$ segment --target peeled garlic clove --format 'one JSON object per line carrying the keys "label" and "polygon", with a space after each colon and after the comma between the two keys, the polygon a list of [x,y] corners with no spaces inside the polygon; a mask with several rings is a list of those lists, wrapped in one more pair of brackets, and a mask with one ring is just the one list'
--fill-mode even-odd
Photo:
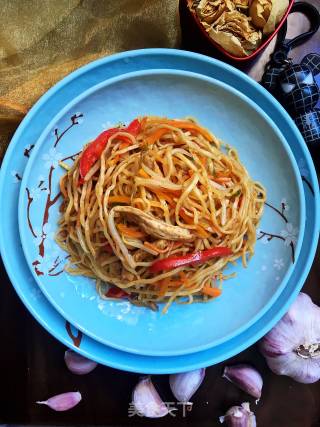
{"label": "peeled garlic clove", "polygon": [[227,379],[238,387],[245,392],[259,400],[261,396],[261,393],[263,384],[263,380],[259,372],[255,369],[249,365],[243,364],[240,364],[224,368],[223,377]]}
{"label": "peeled garlic clove", "polygon": [[225,415],[219,418],[220,422],[223,423],[225,422],[229,427],[256,427],[256,419],[254,413],[250,411],[250,406],[248,402],[240,404],[242,406],[235,406],[230,408]]}
{"label": "peeled garlic clove", "polygon": [[80,393],[81,392],[68,392],[66,393],[60,394],[52,397],[45,401],[38,401],[35,403],[42,405],[46,405],[52,409],[56,411],[65,411],[73,408],[74,407],[81,401],[82,397]]}
{"label": "peeled garlic clove", "polygon": [[189,402],[191,398],[195,393],[198,389],[202,383],[205,376],[205,368],[201,368],[188,372],[170,375],[169,381],[172,392],[176,399],[180,402]]}
{"label": "peeled garlic clove", "polygon": [[167,407],[161,399],[152,382],[149,376],[147,377],[143,377],[136,386],[133,392],[133,403],[138,413],[143,416],[150,418],[159,418],[167,415],[169,412]]}
{"label": "peeled garlic clove", "polygon": [[82,375],[87,374],[94,370],[96,368],[97,364],[97,363],[91,360],[86,358],[75,352],[71,350],[67,350],[65,353],[64,357],[65,363],[69,370],[73,373],[78,375]]}

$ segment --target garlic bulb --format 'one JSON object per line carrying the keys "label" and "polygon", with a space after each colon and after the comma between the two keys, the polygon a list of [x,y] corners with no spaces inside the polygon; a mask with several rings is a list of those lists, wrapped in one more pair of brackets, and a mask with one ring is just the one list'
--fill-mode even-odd
{"label": "garlic bulb", "polygon": [[280,375],[286,375],[302,383],[312,383],[320,380],[320,307],[314,304],[309,296],[301,292],[286,314],[268,334],[264,337],[260,343],[260,350],[265,357],[268,365],[273,372]]}
{"label": "garlic bulb", "polygon": [[259,400],[261,396],[261,394],[263,383],[262,377],[258,371],[249,365],[241,364],[230,366],[231,367],[226,366],[223,373],[223,377],[227,379],[231,382],[250,395],[254,397]]}
{"label": "garlic bulb", "polygon": [[202,383],[205,375],[205,368],[201,368],[188,372],[170,375],[169,381],[172,392],[176,399],[180,402],[191,403],[189,402],[191,398],[198,389]]}
{"label": "garlic bulb", "polygon": [[235,406],[230,408],[225,415],[219,418],[220,422],[223,423],[225,422],[229,427],[256,427],[256,418],[253,412],[250,411],[250,404],[246,402],[241,404],[241,406]]}
{"label": "garlic bulb", "polygon": [[138,414],[150,418],[157,418],[165,416],[169,413],[168,409],[164,402],[162,401],[151,380],[149,376],[144,377],[139,381],[134,390],[132,400],[135,408]]}

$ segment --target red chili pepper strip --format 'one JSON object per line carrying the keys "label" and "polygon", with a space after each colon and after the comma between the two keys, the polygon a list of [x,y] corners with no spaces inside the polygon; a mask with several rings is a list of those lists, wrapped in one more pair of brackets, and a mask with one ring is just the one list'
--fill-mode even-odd
{"label": "red chili pepper strip", "polygon": [[190,265],[194,265],[198,264],[203,263],[213,258],[227,256],[232,254],[231,248],[223,247],[217,247],[209,249],[182,256],[176,257],[170,257],[155,261],[150,267],[150,271],[154,273],[164,270],[171,270],[180,267]]}
{"label": "red chili pepper strip", "polygon": [[135,136],[137,136],[141,131],[141,124],[139,120],[140,119],[135,119],[127,126],[126,131],[127,132]]}
{"label": "red chili pepper strip", "polygon": [[105,294],[106,297],[111,298],[122,299],[129,296],[129,294],[120,288],[113,286],[112,288],[111,286]]}
{"label": "red chili pepper strip", "polygon": [[[141,130],[141,125],[139,120],[135,119],[125,128],[112,128],[103,132],[93,141],[89,144],[83,152],[80,159],[80,175],[79,184],[83,183],[85,177],[91,168],[94,164],[100,157],[107,144],[110,137],[119,132],[127,132],[135,136],[139,134]],[[125,135],[118,138],[123,140],[128,141],[128,138],[125,138]]]}

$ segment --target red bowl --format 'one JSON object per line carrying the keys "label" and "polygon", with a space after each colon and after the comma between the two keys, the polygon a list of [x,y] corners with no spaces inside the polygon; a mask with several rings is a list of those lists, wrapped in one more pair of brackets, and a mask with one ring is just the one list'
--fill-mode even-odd
{"label": "red bowl", "polygon": [[[180,0],[180,11],[181,23],[183,39],[185,35],[190,42],[190,31],[195,30],[194,26],[190,25],[190,21],[193,21],[196,25],[196,27],[202,38],[202,45],[204,41],[210,47],[219,51],[231,61],[242,62],[251,60],[259,54],[271,41],[273,39],[284,23],[294,3],[294,0],[290,0],[289,5],[286,12],[282,18],[278,25],[273,32],[267,37],[265,39],[259,47],[249,55],[244,57],[238,57],[228,52],[220,45],[210,38],[208,34],[205,30],[198,17],[196,13],[191,11],[189,7],[192,3],[192,0]],[[197,31],[193,35],[195,38],[197,35]]]}

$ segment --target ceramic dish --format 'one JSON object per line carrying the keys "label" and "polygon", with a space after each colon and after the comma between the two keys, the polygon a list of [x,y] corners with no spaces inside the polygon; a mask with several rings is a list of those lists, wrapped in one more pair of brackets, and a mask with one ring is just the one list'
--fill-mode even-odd
{"label": "ceramic dish", "polygon": [[[22,181],[19,202],[19,225],[22,244],[27,261],[36,281],[49,300],[64,317],[87,335],[104,344],[128,352],[152,356],[171,356],[197,352],[231,339],[257,320],[272,304],[286,284],[293,269],[295,259],[299,253],[304,230],[305,212],[302,182],[297,165],[287,143],[273,123],[256,104],[232,88],[209,77],[184,71],[153,70],[130,73],[104,82],[83,93],[70,103],[52,120],[39,139],[31,155]],[[239,261],[235,267],[229,267],[225,273],[237,273],[236,277],[226,281],[222,297],[206,304],[172,305],[166,315],[148,309],[132,305],[127,301],[104,301],[97,294],[94,280],[81,276],[73,276],[63,271],[66,255],[54,241],[54,235],[57,230],[60,200],[54,196],[59,193],[60,178],[66,173],[58,164],[58,159],[65,159],[80,151],[85,144],[99,134],[107,119],[112,126],[120,121],[129,122],[136,116],[148,115],[182,118],[190,114],[220,139],[236,148],[242,161],[252,177],[266,186],[268,204],[263,215],[254,256],[245,270]],[[272,239],[271,250],[267,250],[264,244],[267,239]],[[75,112],[80,117],[73,119]],[[184,332],[188,324],[188,334]],[[213,324],[217,327],[207,327]]]}
{"label": "ceramic dish", "polygon": [[[18,129],[10,145],[2,166],[0,185],[0,191],[2,203],[1,210],[0,232],[2,257],[11,280],[18,294],[31,313],[50,333],[66,345],[86,356],[108,366],[135,372],[154,373],[163,373],[180,372],[202,366],[208,366],[222,361],[245,349],[266,333],[282,316],[301,288],[311,267],[317,244],[319,228],[319,194],[317,180],[313,164],[301,136],[287,114],[266,91],[242,73],[218,61],[194,53],[163,49],[147,50],[127,52],[97,61],[78,70],[62,81],[41,98]],[[19,236],[17,228],[17,200],[19,185],[32,145],[30,141],[36,141],[53,116],[78,94],[107,78],[137,70],[154,68],[182,69],[201,73],[215,78],[237,88],[256,102],[271,118],[279,127],[285,137],[290,143],[304,181],[305,197],[308,206],[304,242],[292,276],[284,290],[269,310],[253,325],[234,339],[211,349],[189,355],[174,357],[150,357],[134,355],[107,347],[77,332],[51,305],[42,294],[30,273],[19,244]]]}

